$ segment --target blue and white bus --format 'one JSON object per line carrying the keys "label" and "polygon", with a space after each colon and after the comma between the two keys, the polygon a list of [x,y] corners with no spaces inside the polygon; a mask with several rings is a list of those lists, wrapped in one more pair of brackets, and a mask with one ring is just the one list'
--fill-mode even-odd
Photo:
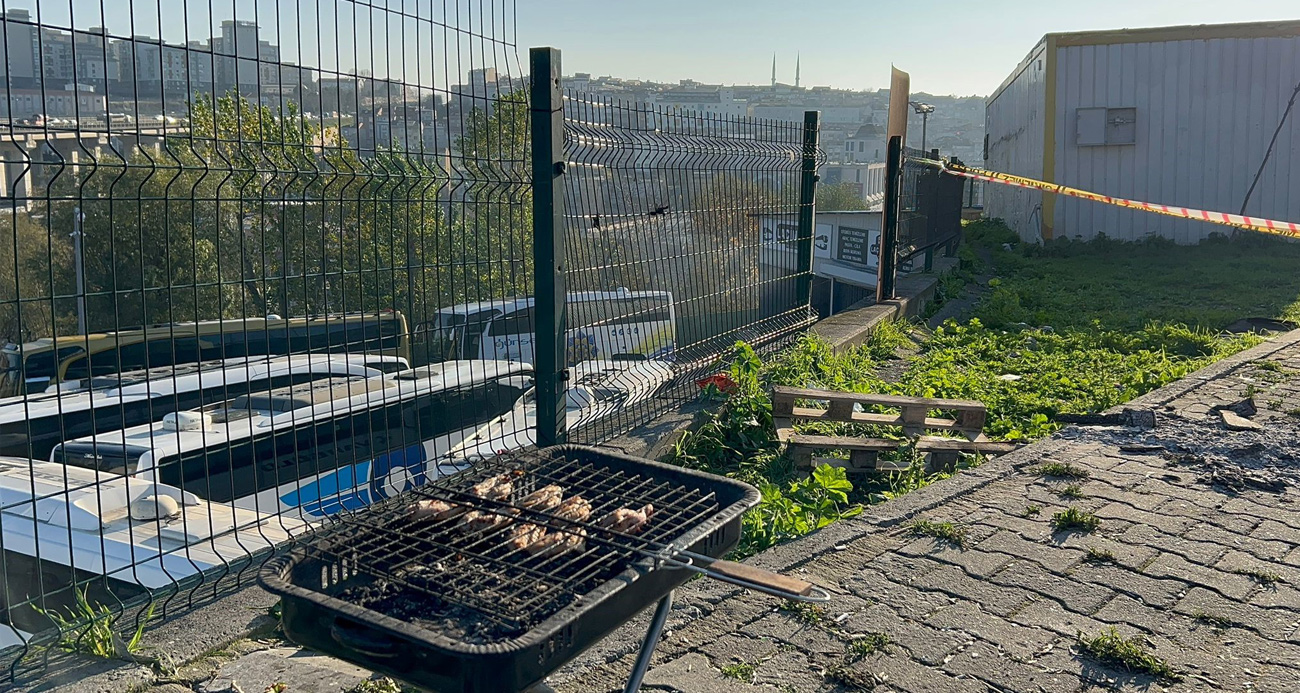
{"label": "blue and white bus", "polygon": [[[568,294],[567,360],[570,365],[596,359],[610,359],[625,355],[639,355],[648,359],[671,360],[676,344],[676,318],[672,294],[665,291],[634,291],[620,290],[575,292]],[[427,349],[430,362],[448,359],[502,359],[532,363],[534,356],[534,297],[521,297],[462,304],[441,308],[429,323],[417,327],[416,352]]]}
{"label": "blue and white bus", "polygon": [[485,423],[510,410],[532,385],[532,368],[526,364],[501,361],[453,361],[376,377],[333,377],[264,392],[255,392],[198,410],[173,413],[160,422],[64,442],[53,451],[50,461],[98,469],[103,454],[125,460],[125,474],[176,487],[210,501],[263,513],[300,515],[309,520],[364,506],[437,477],[437,460]]}

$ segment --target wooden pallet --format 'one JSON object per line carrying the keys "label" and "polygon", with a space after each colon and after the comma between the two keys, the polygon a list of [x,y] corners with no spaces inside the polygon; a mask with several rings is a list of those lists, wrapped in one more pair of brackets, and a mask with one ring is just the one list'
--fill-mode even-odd
{"label": "wooden pallet", "polygon": [[[786,444],[798,468],[808,468],[823,462],[845,467],[851,471],[888,471],[898,468],[879,460],[879,453],[898,449],[899,440],[879,438],[812,435],[796,433],[793,427],[796,423],[815,421],[900,426],[905,437],[914,441],[916,449],[927,456],[927,470],[953,469],[961,453],[1001,454],[1017,448],[1015,444],[991,441],[982,433],[988,411],[982,402],[967,400],[956,400],[853,393],[781,386],[772,389],[773,415],[778,439]],[[850,454],[848,462],[838,458],[813,458],[816,450],[846,450]],[[854,406],[895,408],[898,414],[855,411]],[[943,437],[923,434],[928,431],[939,431],[958,434],[962,437]],[[950,418],[931,417],[934,410],[953,413]],[[822,403],[822,407],[798,406],[799,401]]]}

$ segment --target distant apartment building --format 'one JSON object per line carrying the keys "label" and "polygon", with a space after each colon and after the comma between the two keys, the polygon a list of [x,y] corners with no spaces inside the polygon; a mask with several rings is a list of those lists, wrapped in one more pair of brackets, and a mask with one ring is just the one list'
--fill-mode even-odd
{"label": "distant apartment building", "polygon": [[851,164],[862,164],[880,162],[884,162],[885,133],[882,128],[872,123],[861,125],[854,134],[845,140],[843,162]]}
{"label": "distant apartment building", "polygon": [[[1296,56],[1300,54],[1300,21],[1266,22],[1046,34],[987,100],[983,161],[986,168],[1113,196],[1182,207],[1247,215],[1286,221],[1300,220],[1300,112],[1283,117],[1296,86]],[[984,214],[1003,219],[1026,240],[1106,236],[1123,239],[1161,236],[1182,243],[1195,243],[1226,227],[1002,185],[985,186]]]}

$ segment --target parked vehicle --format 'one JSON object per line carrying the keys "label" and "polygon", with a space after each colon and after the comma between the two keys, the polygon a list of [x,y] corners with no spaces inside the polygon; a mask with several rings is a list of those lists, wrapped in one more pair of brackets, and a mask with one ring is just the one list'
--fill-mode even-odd
{"label": "parked vehicle", "polygon": [[531,368],[525,364],[497,361],[454,361],[377,377],[332,377],[264,392],[254,392],[202,409],[170,413],[160,422],[81,438],[58,445],[51,459],[71,466],[102,467],[111,459],[112,468],[142,479],[175,486],[210,501],[263,512],[300,514],[309,519],[358,508],[432,479],[437,459],[488,421],[511,409],[530,385]]}
{"label": "parked vehicle", "polygon": [[[671,293],[662,291],[619,290],[569,293],[567,301],[567,361],[571,365],[588,360],[635,354],[652,359],[670,359],[676,346],[676,320]],[[534,297],[525,297],[461,304],[441,309],[430,322],[421,326],[417,333],[424,344],[416,347],[417,353],[427,348],[429,361],[451,359],[505,359],[532,363],[534,356]]]}
{"label": "parked vehicle", "polygon": [[[586,361],[573,368],[567,390],[565,407],[566,427],[570,430],[607,421],[626,408],[648,399],[672,380],[672,366],[664,361],[624,359]],[[455,473],[482,459],[536,445],[537,412],[534,388],[530,389],[523,399],[510,410],[480,428],[452,449],[438,465],[438,476]]]}
{"label": "parked vehicle", "polygon": [[118,605],[143,596],[151,590],[174,590],[176,583],[214,569],[228,571],[288,540],[306,525],[292,518],[273,518],[247,510],[205,502],[194,494],[145,480],[19,458],[0,458],[0,523],[3,527],[3,569],[0,574],[0,649],[20,644],[32,635],[55,627],[55,622],[40,610],[68,617],[81,594],[90,604]]}
{"label": "parked vehicle", "polygon": [[[160,420],[165,414],[228,400],[240,395],[308,382],[331,375],[373,376],[388,372],[393,367],[407,367],[405,360],[397,357],[336,356],[305,354],[292,356],[239,358],[149,369],[61,383],[46,393],[0,399],[0,454],[47,459],[55,446],[62,441]],[[113,471],[122,461],[109,458],[99,460],[101,471]]]}

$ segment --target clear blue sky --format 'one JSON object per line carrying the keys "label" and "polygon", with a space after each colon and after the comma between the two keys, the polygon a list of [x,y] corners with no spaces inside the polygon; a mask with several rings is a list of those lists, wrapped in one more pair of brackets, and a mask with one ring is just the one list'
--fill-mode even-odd
{"label": "clear blue sky", "polygon": [[1045,0],[1041,1],[973,0],[813,0],[518,0],[518,39],[521,51],[532,45],[552,45],[563,50],[564,70],[666,81],[689,78],[707,82],[763,84],[769,81],[773,51],[778,52],[778,79],[793,83],[796,52],[802,53],[802,84],[854,88],[887,87],[890,62],[911,73],[912,90],[941,94],[988,95],[1044,33],[1096,29],[1291,19],[1300,18],[1300,3],[1295,0]]}

